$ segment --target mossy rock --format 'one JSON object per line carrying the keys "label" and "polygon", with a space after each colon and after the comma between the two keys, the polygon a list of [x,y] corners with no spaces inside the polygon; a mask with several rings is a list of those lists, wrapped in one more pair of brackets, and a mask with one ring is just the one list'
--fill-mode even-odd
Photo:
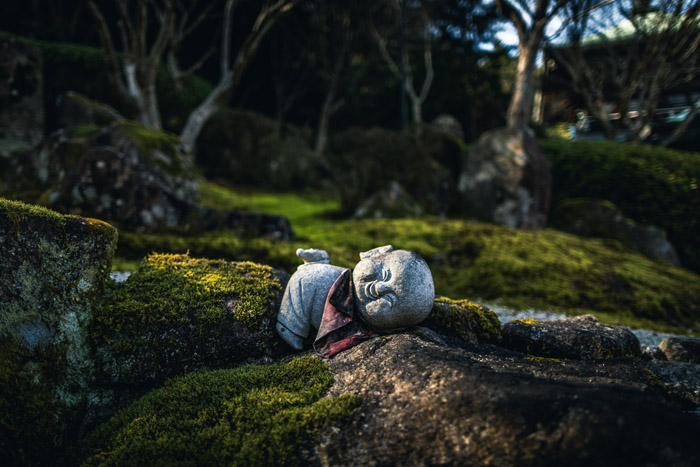
{"label": "mossy rock", "polygon": [[501,330],[500,322],[493,311],[486,307],[465,299],[455,300],[445,297],[438,297],[431,312],[421,325],[446,336],[458,338],[467,342],[480,343],[493,343],[499,338]]}
{"label": "mossy rock", "polygon": [[146,258],[125,283],[113,284],[97,311],[90,331],[92,344],[98,350],[101,381],[105,384],[126,384],[137,387],[162,381],[168,377],[206,367],[210,368],[225,367],[251,359],[277,356],[288,350],[273,329],[287,275],[276,272],[270,267],[248,262],[229,263],[222,260],[195,259],[186,254],[152,254]]}
{"label": "mossy rock", "polygon": [[30,464],[54,461],[54,456],[74,433],[81,421],[81,410],[88,403],[93,380],[93,357],[87,342],[87,326],[111,268],[111,262],[117,239],[116,229],[101,221],[62,215],[46,209],[0,198],[0,250],[4,253],[0,268],[0,409],[0,457],[11,464]]}
{"label": "mossy rock", "polygon": [[88,439],[84,446],[83,465],[266,465],[295,465],[300,463],[299,456],[301,448],[311,446],[315,436],[330,422],[346,418],[361,401],[359,396],[351,395],[329,398],[321,398],[333,382],[330,371],[320,359],[313,357],[301,357],[282,364],[254,366],[199,372],[172,379],[119,412],[97,429]]}

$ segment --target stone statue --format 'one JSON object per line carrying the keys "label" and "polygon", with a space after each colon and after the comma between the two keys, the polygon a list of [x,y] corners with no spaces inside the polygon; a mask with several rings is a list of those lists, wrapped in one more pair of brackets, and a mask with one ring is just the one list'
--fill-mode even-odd
{"label": "stone statue", "polygon": [[429,268],[423,259],[414,252],[403,250],[394,250],[390,244],[360,254],[360,261],[353,270],[331,265],[326,251],[313,249],[298,249],[297,254],[304,262],[292,276],[286,288],[280,307],[276,328],[280,336],[293,348],[301,350],[313,327],[318,330],[313,346],[320,355],[329,357],[380,332],[416,325],[428,316],[432,308],[435,296],[433,279]]}

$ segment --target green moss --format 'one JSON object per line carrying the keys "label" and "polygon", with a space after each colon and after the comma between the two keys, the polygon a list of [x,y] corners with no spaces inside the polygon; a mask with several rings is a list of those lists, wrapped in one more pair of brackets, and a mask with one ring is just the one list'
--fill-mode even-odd
{"label": "green moss", "polygon": [[147,256],[125,283],[115,284],[96,311],[90,329],[91,341],[96,348],[108,349],[100,365],[105,371],[100,377],[137,384],[153,379],[160,379],[187,371],[192,368],[217,367],[271,354],[277,341],[271,321],[277,310],[273,306],[281,293],[280,281],[274,277],[272,268],[249,262],[230,263],[223,260],[209,260],[192,258],[187,254],[154,254]]}
{"label": "green moss", "polygon": [[347,417],[360,403],[360,396],[346,395],[335,398],[321,398],[333,382],[328,367],[315,357],[301,357],[284,364],[257,366],[246,366],[231,370],[219,370],[195,373],[171,380],[119,412],[95,431],[86,442],[84,465],[294,465],[299,463],[299,448],[313,439],[329,422]]}
{"label": "green moss", "polygon": [[92,136],[100,131],[101,127],[97,125],[93,124],[84,124],[75,126],[72,130],[72,136],[78,138],[84,138]]}
{"label": "green moss", "polygon": [[700,277],[687,270],[652,261],[612,240],[585,239],[553,230],[529,231],[458,219],[423,218],[394,220],[340,220],[327,217],[338,201],[317,199],[311,196],[242,192],[233,192],[220,185],[202,184],[203,200],[220,208],[235,207],[285,214],[285,202],[290,204],[289,214],[296,236],[296,242],[288,243],[260,239],[242,240],[227,232],[211,233],[196,237],[158,236],[122,234],[121,250],[126,258],[135,259],[151,251],[192,252],[205,257],[254,260],[292,272],[301,261],[294,254],[295,248],[320,248],[328,251],[333,264],[353,268],[359,259],[358,253],[385,244],[416,251],[428,261],[434,276],[437,294],[493,302],[519,309],[535,308],[552,309],[576,315],[590,313],[607,323],[685,333],[694,326],[700,332]]}
{"label": "green moss", "polygon": [[4,213],[14,226],[18,235],[20,230],[21,223],[25,221],[30,217],[39,218],[54,226],[61,227],[65,226],[66,216],[60,214],[54,211],[39,206],[27,204],[19,201],[8,200],[0,197],[0,213]]}
{"label": "green moss", "polygon": [[466,341],[472,341],[475,337],[478,342],[494,342],[500,335],[500,322],[494,313],[489,309],[468,300],[455,300],[445,297],[438,297],[430,314],[422,325],[442,334],[459,338]]}
{"label": "green moss", "polygon": [[66,367],[65,349],[56,345],[50,345],[30,351],[11,337],[3,336],[0,340],[0,455],[5,465],[57,465],[62,454],[62,450],[71,434],[66,432],[64,422],[70,410],[60,401],[56,399],[51,383],[61,376]]}
{"label": "green moss", "polygon": [[152,157],[153,162],[160,168],[164,170],[171,175],[182,175],[185,169],[178,148],[181,143],[177,135],[142,125],[134,121],[128,120],[123,120],[117,123],[125,129],[129,137],[135,141],[140,152],[147,156],[152,156],[157,152],[164,154],[168,159]]}

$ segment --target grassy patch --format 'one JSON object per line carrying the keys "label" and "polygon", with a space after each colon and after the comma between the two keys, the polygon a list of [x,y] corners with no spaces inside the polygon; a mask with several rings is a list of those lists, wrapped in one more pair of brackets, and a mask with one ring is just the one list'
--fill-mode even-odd
{"label": "grassy patch", "polygon": [[330,421],[346,417],[360,402],[359,396],[345,395],[336,398],[320,399],[333,382],[329,370],[317,357],[302,357],[285,364],[258,366],[246,366],[231,370],[219,370],[194,373],[169,381],[116,414],[93,433],[87,443],[87,455],[83,465],[298,465],[298,448],[323,429]]}
{"label": "grassy patch", "polygon": [[334,264],[351,268],[359,261],[358,253],[385,244],[416,251],[427,260],[434,274],[437,294],[494,302],[520,309],[532,307],[557,310],[571,314],[591,313],[607,323],[682,332],[694,327],[699,331],[700,307],[696,297],[700,296],[700,277],[687,270],[652,261],[612,240],[585,239],[550,229],[536,232],[464,220],[431,218],[380,220],[332,220],[326,216],[333,211],[336,201],[298,195],[281,195],[232,192],[219,185],[205,184],[202,189],[204,202],[221,208],[234,207],[289,214],[298,239],[289,244],[259,239],[243,241],[228,233],[217,232],[195,237],[152,236],[125,234],[120,237],[126,250],[141,242],[138,251],[192,251],[201,256],[250,259],[292,272],[300,262],[293,253],[297,247],[327,249]]}

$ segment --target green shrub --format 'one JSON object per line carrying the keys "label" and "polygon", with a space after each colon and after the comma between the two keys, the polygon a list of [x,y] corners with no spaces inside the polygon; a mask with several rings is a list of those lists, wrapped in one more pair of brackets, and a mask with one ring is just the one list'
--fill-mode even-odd
{"label": "green shrub", "polygon": [[330,371],[320,359],[313,357],[301,357],[284,364],[242,367],[235,369],[200,372],[173,379],[120,411],[96,430],[86,443],[84,465],[130,465],[159,466],[182,465],[299,465],[299,448],[307,443],[331,421],[344,418],[360,403],[360,396],[347,394],[336,398],[321,398],[333,382]]}
{"label": "green shrub", "polygon": [[681,152],[653,146],[595,142],[571,141],[560,139],[541,140],[542,146],[552,162],[553,206],[568,198],[593,198],[609,200],[619,207],[627,216],[640,223],[657,226],[666,230],[671,242],[677,250],[684,266],[700,273],[700,154]]}

